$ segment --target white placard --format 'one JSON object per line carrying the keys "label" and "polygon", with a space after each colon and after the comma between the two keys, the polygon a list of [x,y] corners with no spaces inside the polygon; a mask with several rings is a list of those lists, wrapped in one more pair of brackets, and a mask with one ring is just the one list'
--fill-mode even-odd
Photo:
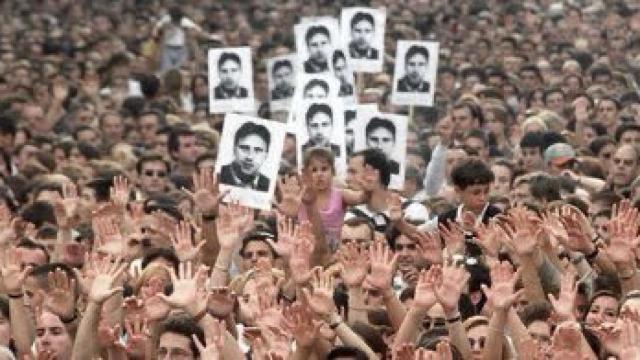
{"label": "white placard", "polygon": [[398,41],[397,46],[396,59],[395,64],[393,90],[391,98],[392,104],[401,105],[433,106],[439,53],[439,43],[426,41]]}
{"label": "white placard", "polygon": [[384,9],[377,9],[362,7],[351,7],[349,8],[343,8],[341,14],[341,31],[348,51],[348,55],[352,69],[356,72],[365,72],[369,73],[382,72],[383,68],[384,54],[384,37],[385,31],[386,13]]}
{"label": "white placard", "polygon": [[251,51],[249,47],[238,47],[236,48],[220,48],[210,49],[208,53],[208,68],[210,112],[215,113],[244,112],[253,112],[255,108],[251,55]]}

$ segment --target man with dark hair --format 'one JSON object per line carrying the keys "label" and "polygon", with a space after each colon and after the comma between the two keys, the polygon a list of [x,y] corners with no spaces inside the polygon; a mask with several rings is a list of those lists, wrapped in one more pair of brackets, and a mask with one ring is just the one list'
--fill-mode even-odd
{"label": "man with dark hair", "polygon": [[309,148],[316,146],[329,147],[336,157],[340,156],[340,146],[332,143],[331,142],[333,127],[333,111],[329,105],[321,103],[317,103],[311,105],[308,109],[305,118],[308,136],[309,138],[307,142],[301,146],[303,154]]}
{"label": "man with dark hair", "polygon": [[155,153],[145,153],[139,157],[136,165],[136,169],[138,176],[138,185],[141,191],[147,194],[162,193],[166,191],[169,184],[168,179],[170,171],[170,164],[163,158],[161,154]]}
{"label": "man with dark hair", "polygon": [[349,96],[353,95],[353,86],[350,82],[350,76],[352,79],[352,74],[349,73],[347,63],[346,57],[342,50],[336,50],[333,55],[332,60],[333,67],[334,73],[337,78],[340,82],[339,96]]}
{"label": "man with dark hair", "polygon": [[214,95],[215,99],[222,100],[238,98],[248,98],[248,90],[240,85],[239,82],[242,70],[242,65],[240,57],[238,54],[229,52],[223,52],[218,59],[218,65],[219,85],[216,86],[214,90]]}
{"label": "man with dark hair", "polygon": [[355,13],[350,22],[351,36],[351,41],[349,44],[349,53],[351,58],[358,59],[377,60],[379,56],[378,50],[372,47],[371,44],[375,31],[375,22],[372,14],[360,11]]}
{"label": "man with dark hair", "polygon": [[290,60],[286,59],[282,59],[274,62],[271,71],[274,86],[271,92],[271,101],[287,99],[292,97],[294,93],[294,85],[292,84],[293,66]]}
{"label": "man with dark hair", "polygon": [[241,125],[235,133],[233,150],[234,156],[233,161],[229,164],[222,166],[219,177],[220,183],[238,187],[248,188],[254,190],[264,192],[268,191],[270,182],[269,178],[259,172],[260,168],[266,159],[268,154],[271,139],[271,135],[268,129],[263,125],[258,124],[249,121]]}
{"label": "man with dark hair", "polygon": [[321,73],[329,70],[328,58],[329,56],[329,49],[331,45],[331,39],[329,31],[325,26],[315,25],[308,28],[305,35],[305,42],[307,46],[309,58],[304,63],[304,71],[307,73]]}
{"label": "man with dark hair", "polygon": [[524,169],[529,172],[540,170],[544,167],[543,154],[543,132],[527,132],[522,138],[520,142],[520,160]]}
{"label": "man with dark hair", "polygon": [[429,52],[426,47],[418,45],[412,45],[405,54],[404,62],[405,66],[405,75],[398,81],[397,88],[397,92],[411,92],[426,93],[430,92],[430,83],[425,80],[429,58]]}
{"label": "man with dark hair", "polygon": [[624,124],[619,126],[616,130],[615,135],[615,139],[618,144],[625,144],[636,145],[636,146],[640,145],[640,125],[634,124]]}
{"label": "man with dark hair", "polygon": [[157,353],[158,359],[163,359],[176,358],[193,360],[200,359],[200,354],[197,346],[193,338],[196,337],[201,343],[205,343],[205,335],[203,330],[190,315],[177,313],[169,316],[161,323],[158,335]]}
{"label": "man with dark hair", "polygon": [[396,127],[391,120],[379,117],[373,117],[368,123],[365,128],[366,144],[367,148],[373,148],[381,150],[387,157],[389,162],[390,171],[393,176],[399,174],[400,166],[398,162],[392,159],[393,152],[395,148],[396,138]]}
{"label": "man with dark hair", "polygon": [[187,127],[180,126],[173,129],[169,136],[167,144],[170,156],[176,161],[176,168],[171,172],[175,173],[190,176],[194,170],[195,166],[195,160],[199,154],[200,150],[196,145],[196,136],[195,132]]}
{"label": "man with dark hair", "polygon": [[329,86],[326,81],[319,79],[312,79],[305,84],[303,92],[303,98],[311,100],[316,99],[323,99],[328,97],[329,93]]}

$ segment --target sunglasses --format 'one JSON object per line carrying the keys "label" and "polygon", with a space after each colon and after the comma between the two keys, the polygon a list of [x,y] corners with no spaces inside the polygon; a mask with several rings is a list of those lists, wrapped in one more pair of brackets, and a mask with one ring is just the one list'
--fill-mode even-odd
{"label": "sunglasses", "polygon": [[163,178],[167,176],[167,175],[166,171],[165,171],[146,170],[142,173],[146,176],[149,177],[158,177]]}

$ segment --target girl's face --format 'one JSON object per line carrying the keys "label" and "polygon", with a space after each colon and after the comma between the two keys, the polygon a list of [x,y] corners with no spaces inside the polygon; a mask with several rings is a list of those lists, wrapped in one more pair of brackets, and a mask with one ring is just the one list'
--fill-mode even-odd
{"label": "girl's face", "polygon": [[596,298],[592,303],[588,313],[586,314],[585,321],[586,325],[598,325],[604,323],[613,323],[617,321],[617,316],[618,302],[616,298],[609,296],[604,295]]}
{"label": "girl's face", "polygon": [[309,163],[305,170],[313,188],[317,191],[321,190],[325,190],[331,186],[333,174],[333,170],[331,165],[326,159],[315,157],[310,159]]}

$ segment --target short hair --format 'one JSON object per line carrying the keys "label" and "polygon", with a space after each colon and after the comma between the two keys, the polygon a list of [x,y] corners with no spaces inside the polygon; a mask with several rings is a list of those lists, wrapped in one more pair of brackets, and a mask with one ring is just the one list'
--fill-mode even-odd
{"label": "short hair", "polygon": [[545,301],[536,301],[538,302],[533,302],[525,306],[520,313],[520,317],[524,325],[527,326],[536,321],[541,321],[546,322],[550,317],[553,309],[549,303]]}
{"label": "short hair", "polygon": [[387,130],[392,134],[394,141],[396,137],[396,128],[391,120],[379,117],[375,117],[370,120],[365,129],[365,133],[368,138],[369,134],[378,128],[383,128]]}
{"label": "short hair", "polygon": [[607,145],[616,145],[616,143],[611,137],[604,135],[603,136],[599,136],[594,139],[589,143],[588,147],[590,151],[595,155],[593,156],[598,156],[598,155],[603,148]]}
{"label": "short hair", "polygon": [[527,132],[522,138],[520,142],[520,148],[538,148],[542,154],[544,145],[543,134],[542,132]]}
{"label": "short hair", "polygon": [[375,23],[373,15],[367,12],[365,12],[359,11],[355,13],[351,19],[350,23],[350,27],[352,28],[358,23],[362,21],[366,21],[369,22],[375,29]]}
{"label": "short hair", "polygon": [[47,223],[51,224],[56,225],[57,223],[53,207],[49,202],[45,201],[35,201],[29,205],[22,210],[21,215],[22,219],[28,222],[32,223],[38,228]]}
{"label": "short hair", "polygon": [[308,28],[305,35],[305,42],[308,44],[311,38],[316,35],[319,34],[325,35],[328,39],[331,39],[330,33],[326,26],[320,25],[313,25]]}
{"label": "short hair", "polygon": [[201,154],[196,158],[195,163],[196,167],[198,167],[200,163],[201,163],[207,160],[211,160],[215,161],[217,160],[217,156],[216,152],[212,151],[208,151]]}
{"label": "short hair", "polygon": [[482,109],[480,106],[469,100],[460,100],[453,105],[452,110],[467,109],[470,113],[473,118],[478,119],[479,124],[481,127],[484,123],[484,117]]}
{"label": "short hair", "polygon": [[518,76],[520,76],[522,72],[527,71],[536,73],[535,74],[535,75],[538,79],[538,80],[542,81],[543,79],[541,72],[538,66],[534,64],[525,64],[520,68],[518,72]]}
{"label": "short hair", "polygon": [[266,144],[266,150],[268,151],[270,145],[271,135],[268,129],[263,125],[248,121],[241,125],[236,132],[234,138],[234,148],[240,140],[250,135],[256,135],[261,138]]}
{"label": "short hair", "polygon": [[633,131],[634,132],[640,132],[640,125],[634,124],[622,124],[616,129],[614,138],[615,138],[616,143],[619,143],[624,133]]}
{"label": "short hair", "polygon": [[281,68],[285,67],[289,67],[293,72],[293,65],[289,59],[279,59],[281,60],[277,60],[273,63],[271,71],[273,75],[275,72]]}
{"label": "short hair", "polygon": [[172,265],[173,269],[177,271],[180,261],[178,257],[173,249],[165,248],[152,248],[146,253],[142,259],[141,266],[143,270],[153,261],[157,259],[162,259],[167,261]]}
{"label": "short hair", "polygon": [[353,358],[356,360],[368,360],[368,355],[361,350],[355,347],[349,346],[336,346],[326,355],[326,360],[331,360],[344,358],[346,357]]}
{"label": "short hair", "polygon": [[152,152],[148,152],[141,155],[138,159],[136,163],[136,170],[138,175],[142,174],[142,169],[145,163],[152,162],[156,162],[156,161],[164,163],[168,173],[170,170],[170,165],[164,158],[161,154]]}
{"label": "short hair", "polygon": [[79,285],[78,280],[75,273],[69,265],[58,262],[53,263],[48,263],[34,267],[29,274],[29,276],[34,278],[40,287],[46,290],[50,289],[48,279],[48,274],[55,271],[59,269],[64,272],[67,276],[69,280],[75,281],[76,285],[74,293],[75,293],[76,298],[79,294]]}
{"label": "short hair", "polygon": [[185,337],[189,339],[190,347],[193,353],[198,357],[200,353],[193,339],[193,334],[197,337],[201,343],[205,343],[205,337],[203,329],[200,327],[195,319],[186,313],[180,313],[176,314],[173,314],[168,317],[161,323],[159,333],[158,340],[164,333],[174,333]]}
{"label": "short hair", "polygon": [[172,129],[169,135],[167,142],[167,146],[170,153],[175,152],[179,150],[180,143],[179,138],[189,136],[195,136],[195,132],[192,130],[186,127],[179,126]]}
{"label": "short hair", "polygon": [[342,224],[343,228],[345,226],[350,228],[354,228],[362,226],[366,226],[369,230],[370,234],[370,240],[372,241],[374,240],[374,236],[375,228],[370,219],[365,217],[359,216],[355,216],[344,221]]}
{"label": "short hair", "polygon": [[389,164],[389,160],[382,150],[370,148],[353,154],[352,157],[363,156],[364,164],[370,166],[379,172],[380,176],[380,182],[384,187],[388,187],[389,183],[390,183],[391,171]]}
{"label": "short hair", "polygon": [[32,240],[28,238],[22,238],[16,246],[16,247],[21,248],[23,248],[33,250],[40,250],[45,254],[46,262],[47,263],[51,262],[50,261],[50,256],[45,246]]}
{"label": "short hair", "polygon": [[485,132],[482,130],[478,128],[473,128],[466,133],[464,137],[465,140],[470,138],[474,138],[479,139],[483,142],[484,146],[487,147],[489,146],[489,139]]}
{"label": "short hair", "polygon": [[405,63],[409,59],[415,55],[419,54],[424,56],[427,61],[428,61],[429,57],[429,52],[427,48],[423,46],[417,45],[411,45],[405,54]]}
{"label": "short hair", "polygon": [[313,87],[318,86],[322,88],[328,95],[329,91],[329,86],[327,82],[323,80],[313,78],[315,79],[312,79],[306,84],[304,88],[303,93],[307,91]]}
{"label": "short hair", "polygon": [[335,68],[335,64],[338,60],[343,59],[346,63],[346,57],[343,51],[341,50],[335,50],[332,57],[332,65],[333,63]]}
{"label": "short hair", "polygon": [[549,202],[554,201],[561,200],[560,187],[560,183],[558,179],[554,177],[550,176],[546,174],[541,174],[532,177],[529,182],[530,192],[534,199],[542,201],[543,200]]}
{"label": "short hair", "polygon": [[277,241],[276,237],[270,230],[261,228],[254,228],[246,234],[242,240],[242,243],[239,252],[240,256],[244,257],[244,251],[248,244],[252,242],[261,242],[267,245],[270,251],[273,258],[277,258],[278,254],[268,241]]}
{"label": "short hair", "polygon": [[565,95],[561,88],[555,87],[554,88],[550,88],[546,89],[543,91],[542,100],[545,105],[547,105],[549,96],[555,93],[558,93],[565,97]]}
{"label": "short hair", "polygon": [[311,105],[308,107],[305,117],[306,124],[308,125],[309,123],[313,118],[316,114],[321,113],[327,114],[333,123],[333,112],[331,108],[328,104],[322,103],[315,103]]}
{"label": "short hair", "polygon": [[484,185],[491,184],[494,180],[494,174],[485,162],[477,158],[471,158],[460,161],[454,168],[451,173],[452,182],[457,187],[463,190],[470,186],[477,185]]}
{"label": "short hair", "polygon": [[229,52],[222,52],[218,60],[218,68],[220,68],[224,63],[225,62],[230,60],[236,62],[241,68],[241,60],[239,55],[235,53]]}

